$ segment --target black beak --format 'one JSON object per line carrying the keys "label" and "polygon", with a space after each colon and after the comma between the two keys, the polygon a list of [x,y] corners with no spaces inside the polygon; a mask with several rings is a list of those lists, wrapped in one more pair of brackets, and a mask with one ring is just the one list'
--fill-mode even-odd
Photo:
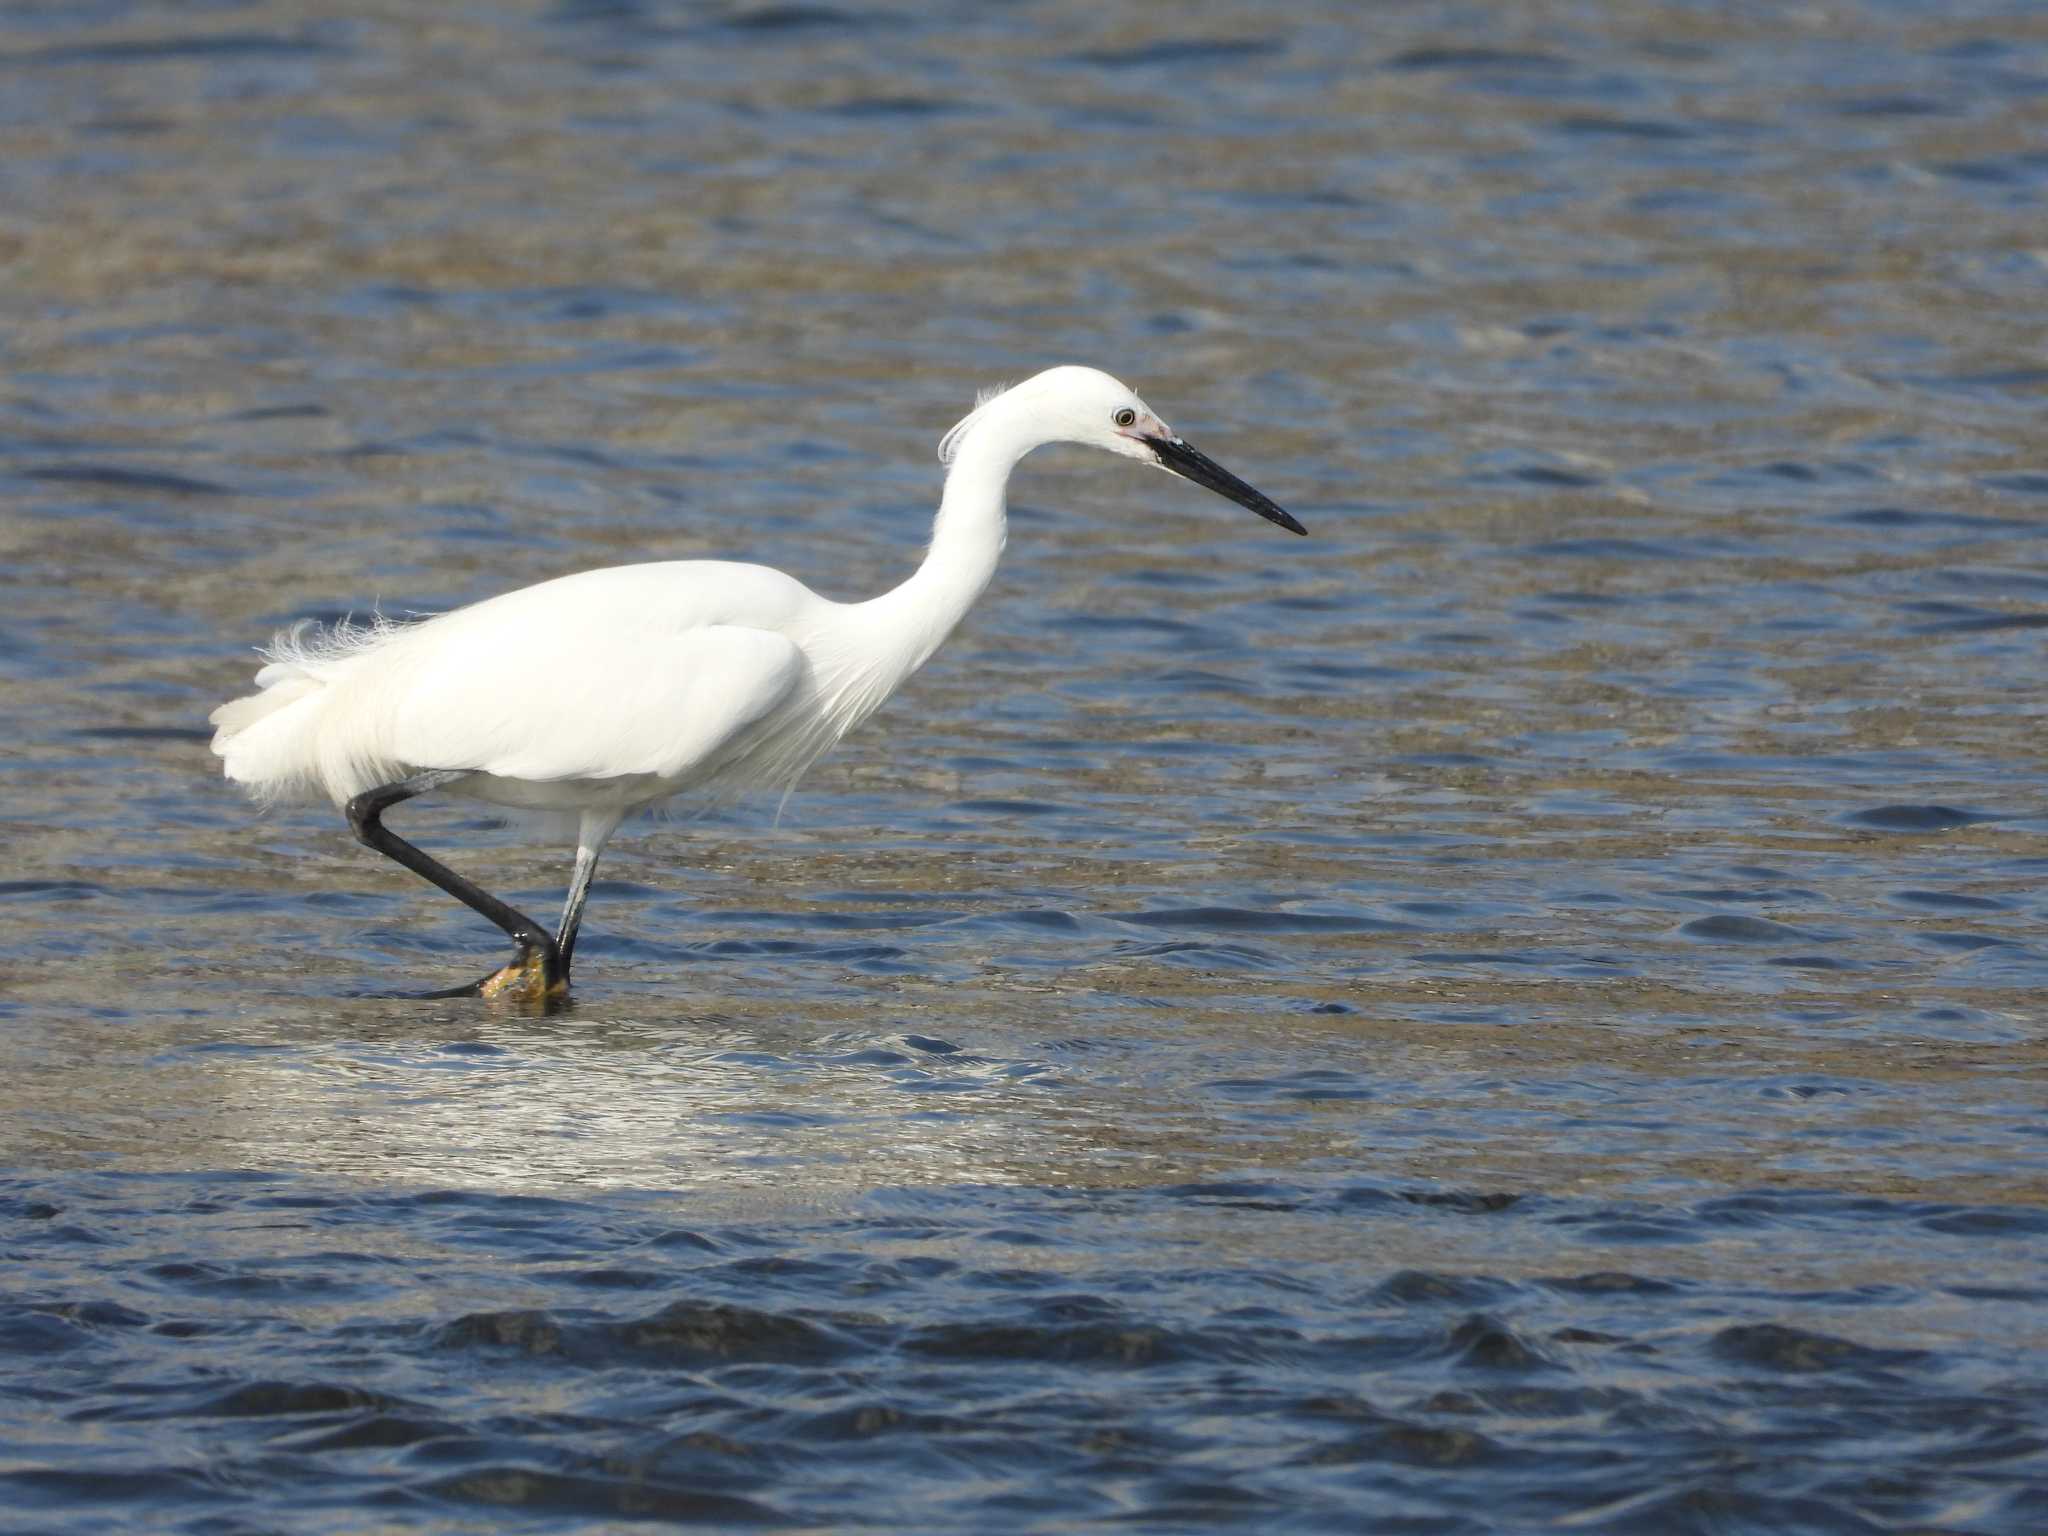
{"label": "black beak", "polygon": [[1148,437],[1142,439],[1154,452],[1160,466],[1179,476],[1224,496],[1275,524],[1296,534],[1306,536],[1307,530],[1295,518],[1268,498],[1177,437]]}

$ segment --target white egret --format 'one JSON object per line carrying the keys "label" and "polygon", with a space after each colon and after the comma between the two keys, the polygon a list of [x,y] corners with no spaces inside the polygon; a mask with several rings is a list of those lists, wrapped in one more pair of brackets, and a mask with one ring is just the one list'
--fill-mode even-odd
{"label": "white egret", "polygon": [[[357,838],[456,897],[505,931],[518,947],[513,961],[480,981],[444,994],[550,999],[565,992],[583,908],[601,849],[626,817],[689,790],[711,802],[759,787],[787,788],[847,732],[875,712],[935,651],[989,584],[1006,539],[1005,488],[1014,465],[1032,449],[1055,441],[1086,444],[1163,468],[1223,495],[1297,535],[1307,531],[1283,509],[1185,443],[1127,386],[1095,369],[1065,365],[983,398],[939,445],[948,469],[928,551],[915,573],[891,591],[865,602],[833,602],[771,567],[711,561],[647,563],[564,576],[417,622],[297,626],[272,640],[252,693],[215,709],[213,747],[228,777],[267,802],[326,798],[344,809]],[[381,818],[392,805],[435,789],[515,810],[574,814],[577,825],[576,863],[558,932],[547,930],[388,830]]]}

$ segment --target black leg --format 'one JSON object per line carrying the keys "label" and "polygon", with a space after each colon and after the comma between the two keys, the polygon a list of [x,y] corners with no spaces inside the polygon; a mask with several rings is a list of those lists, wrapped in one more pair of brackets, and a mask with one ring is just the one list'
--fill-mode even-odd
{"label": "black leg", "polygon": [[566,980],[569,974],[578,931],[598,857],[597,849],[579,845],[574,871],[561,922],[555,941],[559,957],[562,977]]}
{"label": "black leg", "polygon": [[523,991],[535,989],[544,997],[566,984],[566,967],[554,941],[540,925],[424,853],[383,825],[382,814],[394,805],[467,776],[460,770],[427,770],[352,797],[345,812],[359,841],[415,872],[500,927],[519,947],[514,963],[474,984],[433,996],[494,995],[516,988]]}

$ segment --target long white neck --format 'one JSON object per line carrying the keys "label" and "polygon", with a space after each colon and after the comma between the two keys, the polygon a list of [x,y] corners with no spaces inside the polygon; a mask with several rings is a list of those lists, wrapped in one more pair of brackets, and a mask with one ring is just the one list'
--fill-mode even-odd
{"label": "long white neck", "polygon": [[906,678],[929,658],[989,585],[1006,542],[1006,487],[1017,460],[1045,439],[997,403],[989,414],[969,428],[957,444],[934,523],[931,542],[921,566],[904,583],[867,606],[900,647],[898,661]]}

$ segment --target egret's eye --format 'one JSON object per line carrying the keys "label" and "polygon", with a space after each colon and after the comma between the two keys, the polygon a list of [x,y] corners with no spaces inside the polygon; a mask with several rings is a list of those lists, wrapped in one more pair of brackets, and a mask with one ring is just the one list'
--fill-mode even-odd
{"label": "egret's eye", "polygon": [[1116,410],[1112,418],[1114,425],[1120,428],[1127,428],[1134,424],[1137,414],[1133,409],[1127,407]]}

